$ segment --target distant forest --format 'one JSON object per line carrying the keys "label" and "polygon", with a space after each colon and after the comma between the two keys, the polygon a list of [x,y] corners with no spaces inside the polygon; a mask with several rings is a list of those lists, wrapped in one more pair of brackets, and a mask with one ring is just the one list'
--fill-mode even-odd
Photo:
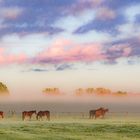
{"label": "distant forest", "polygon": [[[99,88],[85,88],[85,89],[83,88],[79,88],[74,91],[73,94],[77,96],[88,95],[102,95],[100,96],[105,95],[118,95],[122,96],[127,95],[127,92],[125,91],[115,91],[115,92],[110,90],[110,89],[105,88],[101,87],[97,87]],[[44,94],[49,95],[64,95],[64,93],[58,88],[45,88],[43,91]],[[9,95],[9,91],[6,85],[1,82],[0,83],[0,94],[3,95]]]}

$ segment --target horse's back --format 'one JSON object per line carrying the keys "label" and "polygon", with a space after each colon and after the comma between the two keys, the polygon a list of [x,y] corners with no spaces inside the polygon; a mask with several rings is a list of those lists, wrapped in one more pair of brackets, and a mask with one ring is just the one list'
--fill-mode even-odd
{"label": "horse's back", "polygon": [[38,118],[39,117],[43,118],[41,117],[46,116],[50,121],[50,111],[46,110],[48,111],[39,111],[37,114],[37,120]]}
{"label": "horse's back", "polygon": [[104,117],[105,113],[108,112],[108,109],[101,108],[97,110],[96,111],[96,115],[95,113],[96,118],[101,116]]}
{"label": "horse's back", "polygon": [[50,114],[50,111],[46,110],[48,111],[45,111],[46,114]]}

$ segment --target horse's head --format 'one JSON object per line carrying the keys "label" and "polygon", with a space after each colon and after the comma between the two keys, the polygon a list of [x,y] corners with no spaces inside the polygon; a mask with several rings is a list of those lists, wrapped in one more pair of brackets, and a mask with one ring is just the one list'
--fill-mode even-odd
{"label": "horse's head", "polygon": [[105,109],[105,112],[109,112],[109,109]]}

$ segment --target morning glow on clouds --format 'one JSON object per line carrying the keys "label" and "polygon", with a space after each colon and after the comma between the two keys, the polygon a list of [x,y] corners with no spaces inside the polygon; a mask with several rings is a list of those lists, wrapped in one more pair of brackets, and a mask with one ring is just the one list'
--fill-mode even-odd
{"label": "morning glow on clouds", "polygon": [[[74,88],[86,85],[88,81],[91,87],[94,82],[93,86],[100,85],[115,89],[115,87],[125,90],[139,92],[140,88],[136,83],[139,83],[140,76],[139,72],[140,68],[139,60],[140,54],[140,0],[114,0],[110,1],[104,0],[42,0],[0,0],[0,74],[2,74],[1,80],[8,84],[13,90],[18,82],[14,82],[11,84],[12,81],[18,81],[18,80],[22,83],[31,85],[35,78],[31,78],[31,83],[25,82],[28,76],[32,77],[37,74],[38,78],[41,82],[36,87],[36,89],[44,88],[40,85],[44,82],[47,84],[53,86],[65,87],[70,88],[68,85],[72,82]],[[82,84],[79,84],[80,78],[69,81],[69,75],[76,76],[77,72],[79,76],[84,77],[90,73],[92,80],[89,75]],[[116,71],[114,67],[118,68],[119,70],[117,75],[121,77],[125,74],[129,74],[122,83],[120,78],[116,79]],[[62,72],[65,77],[58,85],[51,80],[56,78],[59,82],[62,76]],[[105,71],[107,69],[112,72],[108,81]],[[128,83],[129,75],[133,82]],[[134,66],[137,70],[132,69]],[[17,74],[20,78],[17,79]],[[98,76],[96,75],[98,70]],[[22,77],[24,72],[24,78]],[[67,81],[67,86],[65,83]],[[124,86],[122,87],[120,83]]]}

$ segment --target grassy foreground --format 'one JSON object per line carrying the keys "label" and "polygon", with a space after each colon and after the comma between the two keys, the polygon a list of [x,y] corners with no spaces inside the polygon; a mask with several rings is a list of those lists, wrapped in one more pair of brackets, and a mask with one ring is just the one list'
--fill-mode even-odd
{"label": "grassy foreground", "polygon": [[45,121],[38,121],[32,120],[34,121],[30,121],[12,120],[9,119],[5,120],[0,120],[0,140],[95,140],[139,140],[140,138],[140,119],[124,119],[126,118],[116,119],[111,118],[109,119],[98,120],[80,119],[74,119],[76,120],[70,119],[54,119],[49,122]]}

